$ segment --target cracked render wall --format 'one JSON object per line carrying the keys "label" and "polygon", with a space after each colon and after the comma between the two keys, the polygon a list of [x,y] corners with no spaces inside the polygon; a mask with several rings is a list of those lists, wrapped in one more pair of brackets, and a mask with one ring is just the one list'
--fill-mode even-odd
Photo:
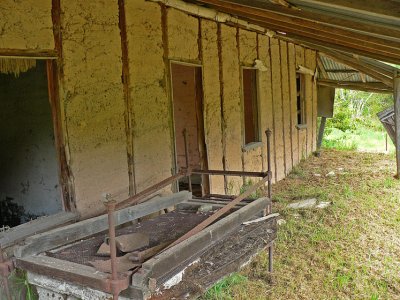
{"label": "cracked render wall", "polygon": [[36,49],[46,50],[50,49],[54,49],[54,41],[52,25],[52,17],[51,13],[52,5],[52,0],[26,0],[22,1],[8,0],[2,0],[0,3],[0,48],[9,49],[21,49],[25,50]]}
{"label": "cracked render wall", "polygon": [[[296,66],[301,65],[315,69],[315,51],[242,29],[192,16],[177,10],[141,0],[125,2],[126,24],[128,56],[130,104],[126,112],[122,79],[121,40],[118,24],[118,6],[115,0],[84,2],[61,0],[62,58],[63,73],[60,79],[60,100],[67,147],[67,157],[75,189],[77,209],[86,217],[103,210],[100,200],[103,193],[115,193],[122,199],[127,197],[129,184],[127,150],[127,135],[132,134],[133,146],[133,168],[136,193],[169,176],[172,172],[174,163],[173,136],[169,59],[200,64],[203,69],[203,104],[205,139],[209,169],[245,170],[258,171],[267,169],[265,128],[273,129],[272,148],[272,170],[276,180],[282,179],[299,160],[308,155],[315,149],[316,127],[316,94],[315,83],[309,75],[306,91],[308,128],[300,130],[296,128],[296,88],[295,84]],[[13,27],[2,25],[3,34],[0,47],[5,48],[38,49],[53,49],[54,45],[51,27],[51,1],[37,0],[32,10],[36,19],[25,29],[22,21]],[[252,66],[255,59],[260,59],[266,67],[267,71],[258,71],[258,78],[260,130],[262,146],[243,152],[243,127],[241,77],[241,66]],[[224,178],[213,176],[210,182],[211,191],[237,193],[244,181],[234,177]],[[28,5],[31,1],[24,3],[24,8],[17,7],[17,2],[8,0],[0,5],[23,15],[19,20],[29,20],[33,18]],[[131,127],[126,131],[124,119],[129,114]],[[9,18],[6,13],[1,20]]]}
{"label": "cracked render wall", "polygon": [[164,52],[163,41],[164,37],[162,22],[162,13],[160,5],[143,1],[125,1],[130,81],[129,86],[131,93],[131,114],[133,130],[134,164],[134,172],[137,192],[170,176],[172,164],[172,145],[171,132],[172,128],[171,115],[171,105],[168,95],[168,71],[164,62]]}
{"label": "cracked render wall", "polygon": [[118,24],[118,6],[116,1],[109,0],[101,1],[77,1],[61,0],[62,16],[61,20],[63,53],[62,62],[64,72],[61,84],[62,103],[65,116],[65,124],[67,133],[69,149],[69,162],[75,189],[77,210],[85,217],[96,214],[104,210],[101,200],[104,193],[110,193],[117,196],[117,201],[127,198],[128,184],[128,175],[124,116],[125,112],[121,74],[122,70],[121,57],[121,42]]}

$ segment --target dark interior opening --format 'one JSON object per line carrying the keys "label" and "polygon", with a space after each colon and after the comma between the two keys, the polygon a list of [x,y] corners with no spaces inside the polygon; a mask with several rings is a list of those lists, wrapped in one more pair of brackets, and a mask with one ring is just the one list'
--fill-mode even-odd
{"label": "dark interior opening", "polygon": [[36,66],[18,75],[0,73],[0,139],[2,143],[0,150],[0,226],[15,226],[40,216],[52,214],[62,210],[62,198],[59,184],[58,163],[54,137],[54,132],[51,109],[48,92],[48,84],[46,68],[46,61],[36,60]]}
{"label": "dark interior opening", "polygon": [[[182,167],[187,167],[186,163],[184,130],[187,131],[188,142],[189,164],[193,169],[203,169],[207,167],[204,134],[203,109],[202,69],[200,67],[171,63],[171,69],[173,96],[173,106],[175,133],[176,166],[178,170]],[[197,196],[201,196],[208,193],[208,176],[192,175],[191,180],[192,181],[193,195]],[[188,190],[188,180],[185,178],[179,182],[179,190]]]}
{"label": "dark interior opening", "polygon": [[260,141],[259,134],[258,106],[257,83],[257,69],[249,69],[243,68],[243,91],[244,113],[244,120],[245,144],[247,144]]}

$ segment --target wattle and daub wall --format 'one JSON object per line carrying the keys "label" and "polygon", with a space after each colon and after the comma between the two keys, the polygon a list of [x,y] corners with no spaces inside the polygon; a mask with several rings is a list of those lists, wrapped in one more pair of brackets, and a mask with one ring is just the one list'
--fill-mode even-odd
{"label": "wattle and daub wall", "polygon": [[[169,60],[194,63],[202,66],[204,99],[203,106],[205,141],[209,169],[265,171],[267,166],[265,129],[272,128],[272,169],[275,181],[284,178],[299,161],[315,151],[317,103],[316,84],[312,76],[305,74],[306,128],[297,129],[296,86],[296,68],[299,64],[314,71],[316,64],[316,52],[275,38],[194,16],[156,3],[139,0],[120,2],[116,0],[74,1],[60,0],[60,13],[61,36],[59,65],[62,71],[59,75],[59,86],[62,128],[70,177],[74,190],[75,207],[85,218],[103,211],[101,200],[103,193],[113,193],[121,200],[128,197],[129,191],[133,194],[171,175],[174,170],[174,143]],[[33,0],[19,1],[7,0],[2,2],[0,12],[0,49],[7,49],[39,51],[55,49],[52,10],[57,0]],[[243,127],[241,66],[253,67],[255,59],[260,59],[268,71],[258,71],[259,117],[263,143],[258,147],[243,151]],[[243,179],[234,178],[210,177],[211,192],[237,192],[243,184]]]}

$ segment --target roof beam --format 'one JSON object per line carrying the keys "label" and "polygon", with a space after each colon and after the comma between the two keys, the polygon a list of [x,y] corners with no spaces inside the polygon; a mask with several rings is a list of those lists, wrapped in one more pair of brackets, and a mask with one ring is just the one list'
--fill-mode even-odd
{"label": "roof beam", "polygon": [[334,0],[336,1],[328,0],[298,0],[292,2],[313,5],[318,5],[336,9],[346,9],[347,11],[366,14],[373,16],[383,16],[392,17],[398,19],[400,14],[400,6],[398,1],[388,0],[375,0],[371,1],[359,0]]}
{"label": "roof beam", "polygon": [[326,72],[329,73],[359,73],[359,71],[352,69],[327,69]]}
{"label": "roof beam", "polygon": [[318,85],[328,86],[336,88],[338,88],[356,90],[378,93],[393,93],[393,89],[388,87],[385,85],[379,82],[370,82],[364,83],[356,82],[342,81],[338,81],[326,79],[320,79],[316,81]]}
{"label": "roof beam", "polygon": [[386,76],[382,74],[381,74],[375,70],[351,57],[337,52],[332,50],[326,49],[324,49],[322,54],[321,52],[320,55],[324,55],[338,62],[346,65],[374,78],[379,81],[380,81],[387,86],[391,88],[393,87],[393,82],[392,78]]}
{"label": "roof beam", "polygon": [[[304,46],[312,48],[319,51],[319,55],[323,55],[328,57],[334,60],[351,68],[353,68],[379,81],[380,81],[386,85],[391,88],[393,87],[393,78],[385,75],[374,69],[374,68],[359,61],[353,57],[336,51],[329,48],[314,44],[310,43],[306,43],[302,42]],[[291,42],[294,42],[290,39],[285,39]]]}
{"label": "roof beam", "polygon": [[[268,11],[277,13],[282,15],[295,17],[310,21],[314,21],[320,24],[324,24],[348,30],[354,30],[358,32],[364,32],[368,34],[377,35],[384,37],[390,37],[396,39],[400,39],[400,27],[378,24],[375,22],[360,21],[346,16],[341,16],[325,11],[309,11],[304,9],[300,10],[272,4],[266,1],[258,0],[253,0],[251,3],[251,7],[256,7]],[[229,2],[245,6],[250,6],[248,0],[229,0]]]}
{"label": "roof beam", "polygon": [[311,38],[289,33],[284,34],[277,32],[276,36],[282,39],[290,41],[295,43],[299,43],[318,50],[319,47],[338,50],[344,52],[352,53],[372,58],[378,60],[389,62],[396,64],[400,64],[400,60],[391,58],[387,56],[381,54],[376,51],[376,53],[366,52],[358,49],[352,48],[337,44],[334,44],[326,41],[322,41],[318,39]]}
{"label": "roof beam", "polygon": [[378,53],[384,57],[388,57],[392,62],[400,62],[400,42],[390,41],[342,29],[324,25],[319,23],[298,18],[281,15],[260,9],[241,5],[224,0],[198,0],[198,2],[208,4],[222,11],[248,18],[253,21],[257,21],[258,25],[268,27],[274,30],[279,30],[286,33],[290,33],[323,41],[368,53],[372,56]]}
{"label": "roof beam", "polygon": [[317,57],[317,65],[320,71],[324,78],[329,78],[328,74],[327,74],[324,66],[318,54]]}

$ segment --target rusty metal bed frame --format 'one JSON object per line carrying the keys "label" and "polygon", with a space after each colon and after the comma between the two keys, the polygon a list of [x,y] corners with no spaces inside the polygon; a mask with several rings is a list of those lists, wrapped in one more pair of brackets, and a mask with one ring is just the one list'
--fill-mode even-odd
{"label": "rusty metal bed frame", "polygon": [[[268,203],[263,210],[263,216],[271,213],[271,199],[272,193],[271,184],[272,176],[271,167],[270,140],[272,132],[269,128],[265,133],[267,138],[267,157],[268,167],[267,172],[232,171],[220,170],[207,170],[191,169],[189,165],[188,150],[188,142],[185,132],[185,150],[187,167],[182,169],[177,173],[131,197],[118,203],[109,194],[104,197],[103,202],[107,209],[108,223],[108,231],[110,248],[111,266],[111,277],[107,276],[97,276],[97,285],[105,292],[112,294],[114,299],[118,299],[120,293],[129,287],[131,272],[122,274],[118,274],[117,269],[117,251],[115,235],[116,231],[115,212],[148,200],[163,188],[168,186],[176,182],[185,177],[188,178],[190,192],[192,189],[192,183],[190,178],[192,174],[229,176],[250,177],[257,177],[262,178],[258,182],[251,186],[245,191],[237,196],[210,194],[195,200],[207,202],[207,197],[217,200],[222,203],[226,204],[206,219],[171,244],[166,248],[161,251],[164,252],[188,239],[194,235],[202,231],[207,227],[216,221],[253,193],[268,183],[267,198],[265,198]],[[8,299],[12,299],[8,289],[8,283],[7,279],[15,264],[15,260],[5,259],[2,252],[0,252],[0,272]],[[269,271],[272,272],[273,252],[273,241],[268,245],[269,255]],[[84,274],[80,274],[78,278],[81,284],[90,280]],[[17,260],[16,265],[22,267],[30,262]],[[47,264],[43,261],[41,266],[45,269]]]}

